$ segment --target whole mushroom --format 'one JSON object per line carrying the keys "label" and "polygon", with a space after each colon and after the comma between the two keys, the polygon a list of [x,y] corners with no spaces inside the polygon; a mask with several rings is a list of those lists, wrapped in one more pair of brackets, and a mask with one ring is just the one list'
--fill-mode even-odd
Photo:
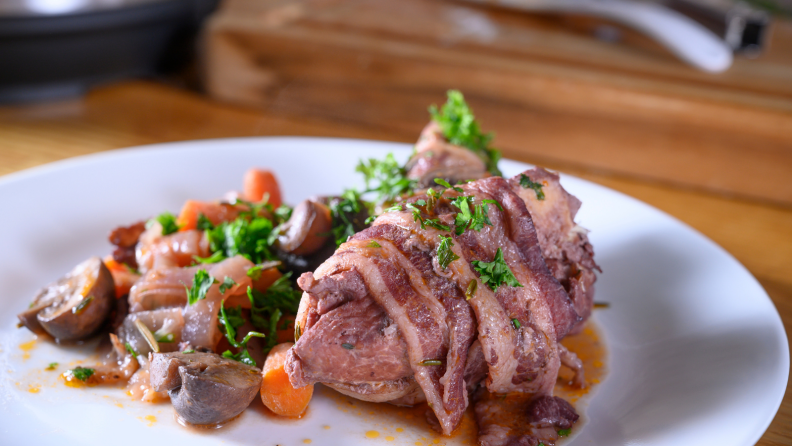
{"label": "whole mushroom", "polygon": [[92,257],[77,266],[70,272],[55,282],[41,290],[34,300],[29,309],[18,315],[21,323],[35,333],[40,334],[47,333],[60,340],[77,340],[86,338],[96,332],[104,323],[111,311],[115,298],[115,286],[111,273],[99,257]]}
{"label": "whole mushroom", "polygon": [[175,410],[184,421],[198,425],[215,425],[235,417],[250,405],[260,388],[262,378],[260,369],[211,353],[153,353],[150,374],[151,384],[155,391],[167,391]]}
{"label": "whole mushroom", "polygon": [[323,247],[330,238],[332,227],[332,217],[330,209],[323,204],[314,201],[306,200],[295,207],[289,220],[283,225],[282,233],[278,238],[280,249],[288,253],[300,256],[304,256],[317,251]]}

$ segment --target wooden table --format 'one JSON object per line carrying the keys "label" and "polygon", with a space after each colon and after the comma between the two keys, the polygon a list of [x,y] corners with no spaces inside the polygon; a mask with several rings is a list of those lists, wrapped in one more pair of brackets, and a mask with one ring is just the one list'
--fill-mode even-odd
{"label": "wooden table", "polygon": [[[129,82],[95,90],[84,99],[51,104],[8,107],[0,107],[0,174],[6,174],[45,163],[74,156],[142,144],[194,139],[239,136],[290,135],[337,136],[413,142],[421,127],[402,131],[339,123],[325,120],[300,118],[218,104],[195,94],[151,82]],[[599,173],[566,165],[563,170],[638,198],[676,217],[700,231],[728,250],[754,274],[765,288],[777,307],[789,332],[792,324],[792,208],[748,200],[728,199],[719,195],[664,185],[649,181]],[[792,445],[792,396],[788,391],[777,416],[759,445]],[[537,158],[512,152],[511,156],[521,161],[535,162]],[[421,107],[413,113],[425,113]]]}

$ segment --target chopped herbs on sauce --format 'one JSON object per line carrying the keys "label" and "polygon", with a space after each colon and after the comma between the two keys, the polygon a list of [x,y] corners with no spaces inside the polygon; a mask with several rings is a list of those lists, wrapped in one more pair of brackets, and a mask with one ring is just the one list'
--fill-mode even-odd
{"label": "chopped herbs on sauce", "polygon": [[[250,318],[254,327],[267,335],[263,349],[264,354],[277,344],[277,330],[287,328],[289,320],[280,321],[284,314],[296,315],[302,294],[301,290],[295,289],[290,279],[290,272],[279,278],[263,293],[250,287],[246,291],[251,304]],[[277,325],[281,321],[280,327]]]}
{"label": "chopped herbs on sauce", "polygon": [[557,431],[559,437],[564,437],[568,436],[571,432],[571,429],[562,429]]}
{"label": "chopped herbs on sauce", "polygon": [[444,271],[450,263],[460,258],[460,257],[453,252],[452,248],[454,245],[451,237],[446,237],[439,234],[440,242],[437,247],[437,255],[438,263]]}
{"label": "chopped herbs on sauce", "polygon": [[250,355],[247,348],[247,343],[254,337],[265,338],[265,334],[253,331],[249,331],[241,341],[236,341],[236,329],[245,323],[241,315],[241,307],[226,311],[223,301],[221,304],[219,320],[225,329],[225,336],[229,343],[241,351],[235,354],[228,350],[222,353],[223,357],[241,362],[255,367],[256,363]]}
{"label": "chopped herbs on sauce", "polygon": [[355,348],[356,347],[352,344],[346,343],[342,343],[341,346],[346,349],[349,350],[351,350]]}
{"label": "chopped herbs on sauce", "polygon": [[452,144],[467,148],[477,154],[482,160],[491,174],[497,176],[502,175],[497,165],[502,153],[496,149],[488,147],[494,136],[492,133],[482,133],[472,111],[466,102],[461,92],[457,90],[448,90],[447,95],[447,102],[438,109],[436,105],[429,106],[429,111],[432,120],[437,123],[446,139]]}
{"label": "chopped herbs on sauce", "polygon": [[188,305],[192,305],[201,300],[205,299],[209,289],[213,284],[217,282],[216,279],[209,275],[207,271],[199,269],[193,277],[193,284],[192,288],[185,287],[188,299]]}
{"label": "chopped herbs on sauce", "polygon": [[485,224],[493,226],[488,216],[489,209],[488,204],[496,203],[500,209],[500,204],[494,200],[484,200],[479,204],[474,204],[475,197],[469,196],[460,196],[451,200],[451,203],[460,210],[455,217],[455,231],[456,235],[461,235],[467,229],[472,229],[480,233]]}
{"label": "chopped herbs on sauce", "polygon": [[494,291],[502,284],[514,287],[522,287],[515,277],[505,261],[503,255],[501,248],[498,248],[494,258],[491,262],[486,262],[479,260],[475,260],[471,262],[475,270],[480,274],[481,282],[487,285]]}
{"label": "chopped herbs on sauce", "polygon": [[51,371],[56,369],[58,367],[59,363],[57,362],[51,362],[53,363],[49,363],[45,370]]}
{"label": "chopped herbs on sauce", "polygon": [[542,189],[543,185],[537,182],[533,182],[528,176],[524,174],[520,174],[520,183],[523,188],[529,189],[533,189],[536,194],[537,200],[545,200],[545,195]]}
{"label": "chopped herbs on sauce", "polygon": [[518,319],[517,318],[513,318],[512,317],[511,322],[514,328],[519,330],[521,327],[521,325]]}
{"label": "chopped herbs on sauce", "polygon": [[77,368],[68,371],[67,374],[72,377],[78,380],[85,382],[95,373],[95,370],[90,368],[77,367]]}

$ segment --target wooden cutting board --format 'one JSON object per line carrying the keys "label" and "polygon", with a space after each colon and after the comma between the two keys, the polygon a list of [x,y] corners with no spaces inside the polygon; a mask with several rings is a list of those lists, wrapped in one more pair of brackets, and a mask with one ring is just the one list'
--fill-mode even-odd
{"label": "wooden cutting board", "polygon": [[428,119],[427,104],[443,102],[446,89],[462,89],[486,130],[496,131],[496,144],[509,158],[641,178],[792,206],[792,22],[775,21],[769,48],[758,59],[737,58],[731,70],[721,74],[702,73],[680,62],[665,49],[631,30],[581,17],[540,16],[450,0],[227,0],[210,22],[205,35],[202,56],[206,91],[217,99],[288,115],[313,116],[369,126],[413,140]]}

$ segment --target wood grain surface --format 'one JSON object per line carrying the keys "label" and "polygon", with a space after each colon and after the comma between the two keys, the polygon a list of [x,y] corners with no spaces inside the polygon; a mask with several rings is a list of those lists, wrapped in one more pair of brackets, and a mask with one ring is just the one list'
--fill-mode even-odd
{"label": "wood grain surface", "polygon": [[[357,125],[314,118],[287,116],[278,111],[259,111],[215,103],[195,94],[148,82],[132,82],[93,91],[85,99],[52,104],[9,107],[0,107],[0,175],[71,157],[134,145],[183,140],[239,136],[290,135],[337,136],[414,142],[423,122],[408,122],[393,126]],[[569,163],[558,162],[545,165],[587,179],[633,196],[680,219],[724,247],[753,273],[765,288],[778,309],[788,332],[792,327],[792,275],[789,271],[792,264],[792,208],[754,200],[727,198],[717,194],[659,183],[650,177],[615,175]],[[792,397],[788,388],[779,413],[758,444],[764,446],[792,445]],[[531,152],[514,150],[507,155],[524,162],[543,163],[546,159]],[[425,117],[425,103],[404,112]],[[498,122],[487,127],[500,132]],[[474,108],[481,106],[477,99],[472,101]]]}
{"label": "wood grain surface", "polygon": [[[498,130],[498,143],[509,158],[527,154],[535,159],[735,196],[792,206],[792,182],[788,181],[792,159],[792,23],[776,21],[769,48],[759,59],[737,59],[730,71],[717,75],[700,72],[686,65],[648,39],[625,28],[577,17],[539,16],[453,1],[417,0],[228,0],[211,22],[206,33],[204,62],[207,91],[215,98],[272,112],[287,112],[405,133],[424,122],[426,104],[439,101],[447,87],[460,88],[476,105],[476,112],[485,126]],[[604,29],[619,37],[619,44],[590,38]]]}

